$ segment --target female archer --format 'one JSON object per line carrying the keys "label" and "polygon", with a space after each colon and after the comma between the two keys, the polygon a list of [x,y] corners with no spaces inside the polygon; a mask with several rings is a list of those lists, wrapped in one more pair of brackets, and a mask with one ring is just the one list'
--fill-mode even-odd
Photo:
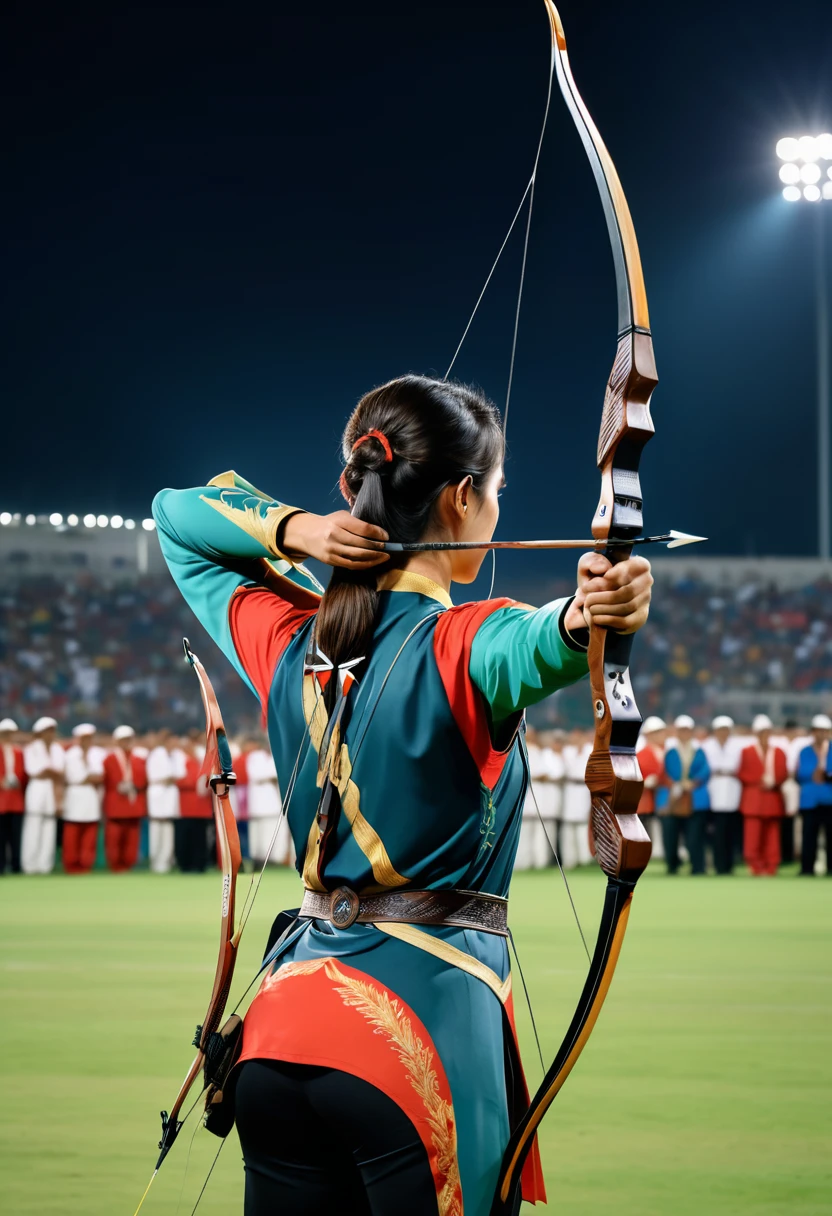
{"label": "female archer", "polygon": [[[334,1209],[376,1216],[488,1215],[509,1132],[528,1101],[516,1044],[506,932],[507,897],[529,775],[522,731],[524,709],[587,674],[587,624],[633,633],[646,621],[652,580],[647,561],[637,556],[614,566],[596,552],[580,558],[575,596],[534,609],[506,598],[452,606],[450,584],[474,581],[483,551],[422,551],[391,562],[384,541],[488,541],[497,525],[505,448],[497,410],[472,388],[408,375],[369,392],[346,424],[341,488],[352,511],[319,516],[269,498],[231,472],[202,488],[161,491],[153,505],[161,546],[182,594],[263,706],[304,887],[300,913],[274,947],[245,1021],[236,1079],[236,1117],[246,1168],[245,1216],[299,1216]],[[545,1198],[536,1149],[523,1170],[523,1198]],[[300,563],[314,557],[334,567],[325,592]]]}

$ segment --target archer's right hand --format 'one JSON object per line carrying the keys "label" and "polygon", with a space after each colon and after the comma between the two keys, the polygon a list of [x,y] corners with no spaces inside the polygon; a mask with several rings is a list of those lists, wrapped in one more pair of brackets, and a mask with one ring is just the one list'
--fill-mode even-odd
{"label": "archer's right hand", "polygon": [[356,570],[365,570],[389,561],[389,556],[381,547],[390,538],[383,529],[355,518],[345,509],[323,516],[302,512],[292,515],[286,520],[279,545],[282,551],[293,558],[312,557],[330,566]]}

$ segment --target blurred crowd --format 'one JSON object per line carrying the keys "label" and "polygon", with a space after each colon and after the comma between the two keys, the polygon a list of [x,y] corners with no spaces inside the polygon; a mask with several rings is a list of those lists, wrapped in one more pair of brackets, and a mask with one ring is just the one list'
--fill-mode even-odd
{"label": "blurred crowd", "polygon": [[[59,738],[56,719],[43,715],[25,735],[11,718],[0,720],[0,872],[51,873],[60,851],[60,864],[67,873],[87,873],[98,861],[117,873],[145,861],[153,872],[202,872],[214,862],[215,843],[211,794],[202,772],[204,731],[194,729],[180,736],[165,728],[139,736],[131,726],[121,725],[109,735],[100,734],[93,723],[76,724],[69,739]],[[243,857],[255,865],[293,863],[294,856],[288,830],[281,818],[281,798],[274,761],[262,737],[245,735],[232,745],[237,782],[233,806],[238,819]]]}
{"label": "blurred crowd", "polygon": [[[738,863],[746,864],[754,876],[775,875],[781,865],[800,860],[800,875],[829,872],[832,861],[832,719],[822,713],[814,716],[808,730],[793,722],[778,730],[767,715],[757,715],[749,726],[738,725],[727,715],[717,715],[708,726],[697,726],[693,718],[682,713],[670,725],[654,714],[643,721],[637,753],[645,787],[637,811],[653,843],[653,857],[664,861],[668,873],[676,875],[685,865],[693,875],[730,874]],[[531,784],[525,806],[516,868],[540,868],[554,863],[556,851],[564,869],[591,862],[590,797],[584,778],[595,734],[583,730],[538,732],[527,731]]]}
{"label": "blurred crowd", "polygon": [[[118,583],[83,574],[66,579],[27,578],[0,594],[0,703],[12,707],[16,719],[28,724],[46,714],[66,724],[83,719],[130,723],[145,732],[164,722],[180,733],[201,720],[194,678],[182,660],[181,637],[186,634],[210,671],[228,721],[241,731],[257,729],[257,704],[197,623],[167,574]],[[649,626],[639,638],[633,681],[639,705],[646,714],[682,709],[704,720],[728,691],[822,693],[832,690],[832,618],[825,608],[832,596],[832,583],[822,580],[798,589],[778,588],[751,581],[730,590],[717,590],[696,579],[683,579],[655,594]],[[562,694],[546,707],[557,715],[557,725],[586,722],[586,692],[580,687]],[[567,585],[548,588],[549,595],[570,593]]]}
{"label": "blurred crowd", "polygon": [[[179,736],[164,728],[140,736],[126,724],[103,736],[91,722],[80,723],[62,740],[56,719],[42,715],[25,734],[12,718],[0,719],[0,872],[50,873],[59,859],[66,873],[87,873],[98,861],[117,873],[146,861],[153,872],[202,872],[214,861],[212,800],[202,771],[203,733],[197,728]],[[704,728],[682,714],[669,725],[655,715],[643,722],[638,753],[645,788],[637,810],[668,873],[729,874],[743,861],[754,875],[775,875],[780,865],[799,859],[801,875],[827,871],[832,857],[832,719],[816,714],[807,732],[794,723],[778,731],[764,714],[744,728],[722,714]],[[528,728],[527,741],[531,782],[524,810],[515,868],[542,868],[559,862],[565,870],[594,863],[586,772],[594,734],[583,730],[540,732]],[[254,864],[290,865],[296,860],[282,810],[278,775],[265,739],[252,733],[231,744],[237,781],[234,801],[244,858]]]}
{"label": "blurred crowd", "polygon": [[227,718],[242,732],[257,728],[259,706],[195,618],[168,575],[149,577],[139,582],[107,583],[87,573],[67,579],[29,578],[0,591],[0,703],[10,707],[17,721],[28,724],[45,715],[67,724],[86,718],[100,721],[132,723],[138,731],[152,731],[162,722],[180,734],[203,720],[196,679],[183,657],[182,638],[187,635],[198,656],[207,664]]}

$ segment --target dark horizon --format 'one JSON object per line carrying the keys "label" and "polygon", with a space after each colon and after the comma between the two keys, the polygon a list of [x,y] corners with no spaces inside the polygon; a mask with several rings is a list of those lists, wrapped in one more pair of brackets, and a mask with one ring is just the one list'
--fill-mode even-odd
{"label": "dark horizon", "polygon": [[[529,176],[545,97],[550,47],[542,3],[422,5],[398,12],[374,3],[276,15],[273,7],[218,4],[166,11],[136,4],[49,14],[15,6],[6,81],[10,173],[5,230],[7,368],[5,430],[11,462],[0,510],[147,515],[154,492],[165,485],[195,484],[230,466],[282,499],[324,511],[338,508],[339,433],[354,402],[368,387],[409,370],[443,375]],[[832,203],[788,205],[781,199],[773,145],[781,135],[832,129],[832,15],[817,0],[795,0],[785,22],[779,8],[734,0],[715,13],[649,2],[634,10],[602,2],[589,11],[564,0],[561,10],[577,82],[619,169],[641,245],[660,381],[653,408],[657,431],[642,460],[647,532],[676,528],[711,537],[699,554],[813,554],[816,546],[815,223],[824,221],[832,247]],[[594,454],[604,386],[615,348],[615,291],[608,239],[588,163],[556,86],[536,197],[509,426],[508,487],[499,537],[585,536],[598,493]],[[454,372],[504,402],[522,236],[517,230]],[[499,564],[527,575],[541,569],[539,555],[514,555]]]}

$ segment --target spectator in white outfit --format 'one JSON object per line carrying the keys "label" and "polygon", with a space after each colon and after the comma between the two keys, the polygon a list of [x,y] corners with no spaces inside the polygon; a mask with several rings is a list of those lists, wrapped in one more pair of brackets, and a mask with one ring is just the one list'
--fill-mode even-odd
{"label": "spectator in white outfit", "polygon": [[731,874],[734,866],[735,841],[739,838],[739,828],[741,824],[740,805],[742,786],[737,776],[740,765],[744,740],[733,734],[735,723],[728,715],[718,715],[711,723],[711,735],[702,742],[702,748],[706,756],[711,774],[708,781],[708,792],[714,832],[714,865],[717,874]]}
{"label": "spectator in white outfit", "polygon": [[64,751],[56,740],[57,723],[54,718],[42,717],[35,722],[33,729],[34,739],[24,748],[24,765],[28,780],[25,793],[25,808],[21,846],[21,863],[24,874],[51,873],[55,862],[57,821],[65,763]]}
{"label": "spectator in white outfit", "polygon": [[283,865],[290,864],[290,837],[288,825],[284,818],[276,832],[281,815],[282,805],[275,764],[271,753],[265,746],[257,745],[246,754],[246,767],[248,782],[248,797],[247,801],[249,852],[254,865],[261,867],[267,861]]}
{"label": "spectator in white outfit", "polygon": [[536,729],[528,728],[526,732],[526,745],[529,767],[529,787],[526,792],[520,834],[514,868],[520,870],[546,867],[553,856],[546,836],[548,825],[544,827],[544,821],[549,781],[549,768],[546,750]]}
{"label": "spectator in white outfit", "polygon": [[147,807],[149,826],[148,848],[151,872],[166,873],[172,869],[175,858],[175,823],[179,816],[179,790],[176,781],[184,775],[184,765],[177,764],[174,754],[175,741],[168,730],[162,730],[156,734],[146,762],[147,782]]}
{"label": "spectator in white outfit", "polygon": [[561,825],[561,863],[564,869],[571,869],[578,865],[589,864],[592,859],[589,842],[589,820],[591,805],[590,795],[585,780],[586,765],[592,750],[592,745],[584,731],[574,730],[570,734],[568,743],[563,747],[562,756],[564,771],[563,802]]}
{"label": "spectator in white outfit", "polygon": [[81,723],[74,728],[72,734],[76,742],[67,751],[65,757],[65,787],[63,814],[62,859],[65,873],[85,873],[91,870],[96,859],[101,808],[105,750],[95,744],[96,727],[89,723]]}

